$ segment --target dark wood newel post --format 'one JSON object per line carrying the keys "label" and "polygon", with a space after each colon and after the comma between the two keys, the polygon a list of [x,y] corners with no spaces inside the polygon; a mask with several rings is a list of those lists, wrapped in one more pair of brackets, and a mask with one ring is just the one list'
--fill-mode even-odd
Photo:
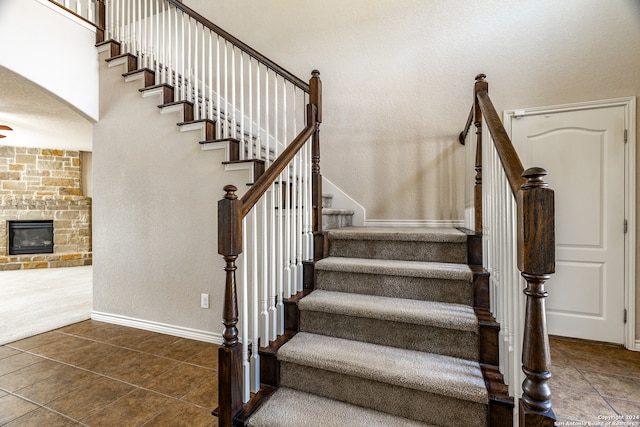
{"label": "dark wood newel post", "polygon": [[476,82],[474,86],[474,106],[473,110],[474,122],[476,129],[476,149],[475,170],[476,172],[474,190],[474,206],[475,232],[481,235],[482,231],[482,112],[476,95],[481,91],[488,92],[488,84],[485,80],[486,74],[478,74],[475,78]]}
{"label": "dark wood newel post", "polygon": [[324,238],[322,226],[322,176],[320,172],[320,124],[322,121],[322,86],[320,78],[320,72],[314,69],[309,84],[310,88],[309,103],[316,107],[316,128],[312,138],[312,207],[313,211],[312,215],[314,243],[314,259],[319,259],[324,257]]}
{"label": "dark wood newel post", "polygon": [[218,202],[218,252],[225,259],[225,293],[223,307],[223,345],[219,349],[218,361],[219,369],[219,386],[218,395],[219,399],[218,418],[218,426],[231,427],[235,418],[242,408],[242,349],[238,342],[238,311],[236,279],[236,259],[242,251],[242,202],[235,193],[238,189],[232,185],[228,185],[223,188],[226,193],[223,199]]}
{"label": "dark wood newel post", "polygon": [[518,217],[518,267],[527,283],[524,292],[526,296],[525,329],[523,338],[522,369],[526,377],[522,384],[523,393],[519,403],[520,427],[554,426],[555,418],[551,405],[551,393],[548,383],[551,373],[550,351],[546,323],[544,298],[548,295],[543,286],[555,269],[554,204],[554,193],[543,179],[547,172],[541,168],[529,168],[521,174],[526,179],[517,195]]}

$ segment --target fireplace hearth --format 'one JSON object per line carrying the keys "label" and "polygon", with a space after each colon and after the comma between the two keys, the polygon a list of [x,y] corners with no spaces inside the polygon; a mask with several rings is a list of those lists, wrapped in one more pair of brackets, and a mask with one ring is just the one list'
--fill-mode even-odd
{"label": "fireplace hearth", "polygon": [[27,221],[8,221],[9,247],[9,255],[34,254],[48,254],[54,252],[54,233],[52,220],[31,220]]}

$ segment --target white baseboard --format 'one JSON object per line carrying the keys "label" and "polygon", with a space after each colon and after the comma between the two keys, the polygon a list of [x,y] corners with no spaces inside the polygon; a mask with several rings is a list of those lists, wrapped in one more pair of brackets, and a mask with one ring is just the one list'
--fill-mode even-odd
{"label": "white baseboard", "polygon": [[364,226],[375,227],[420,227],[443,228],[449,228],[464,227],[464,220],[365,220]]}
{"label": "white baseboard", "polygon": [[633,350],[637,351],[640,351],[640,340],[636,340],[635,343],[635,349]]}
{"label": "white baseboard", "polygon": [[93,311],[91,314],[91,319],[104,322],[150,331],[206,342],[213,343],[219,345],[223,343],[222,333],[215,333],[188,328],[179,326],[139,319],[107,313]]}

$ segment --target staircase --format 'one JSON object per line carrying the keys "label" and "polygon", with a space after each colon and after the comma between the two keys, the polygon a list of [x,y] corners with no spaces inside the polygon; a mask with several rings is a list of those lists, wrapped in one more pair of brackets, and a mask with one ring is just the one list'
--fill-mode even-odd
{"label": "staircase", "polygon": [[483,374],[479,340],[481,326],[474,311],[474,273],[467,264],[467,235],[461,231],[438,229],[348,227],[329,231],[329,256],[316,263],[317,280],[314,291],[299,301],[299,332],[278,350],[277,357],[280,367],[279,388],[248,421],[249,426],[296,426],[311,425],[334,426],[489,426],[490,399]]}
{"label": "staircase", "polygon": [[[282,426],[512,426],[514,397],[522,386],[518,420],[521,426],[552,426],[554,419],[547,382],[551,374],[544,308],[544,284],[554,269],[553,192],[543,180],[546,170],[537,167],[524,170],[490,100],[484,74],[478,75],[474,89],[474,103],[459,141],[465,145],[471,123],[477,128],[473,217],[466,222],[473,230],[350,228],[352,212],[332,208],[329,196],[322,200],[319,127],[322,122],[322,85],[316,69],[307,84],[177,0],[129,3],[97,1],[97,38],[100,50],[109,54],[109,67],[125,65],[124,81],[142,81],[142,97],[161,96],[160,112],[180,114],[180,131],[200,130],[203,149],[225,149],[225,169],[236,170],[241,163],[253,173],[247,191],[240,197],[237,185],[226,184],[224,198],[218,201],[218,252],[224,260],[223,344],[219,350],[219,425]],[[492,308],[506,327],[503,336],[489,309],[489,275],[484,268],[517,276],[507,283],[492,277]],[[516,291],[520,273],[527,284],[522,298]],[[496,236],[483,229],[484,223],[500,225]],[[509,394],[500,372],[506,372],[513,388]],[[237,261],[241,255],[241,282],[236,280]],[[482,158],[489,158],[487,172],[484,178]],[[485,202],[499,201],[483,213]],[[251,237],[244,226],[251,219]],[[496,178],[488,172],[505,170]],[[253,114],[252,99],[260,103]],[[300,102],[295,109],[284,107]]]}

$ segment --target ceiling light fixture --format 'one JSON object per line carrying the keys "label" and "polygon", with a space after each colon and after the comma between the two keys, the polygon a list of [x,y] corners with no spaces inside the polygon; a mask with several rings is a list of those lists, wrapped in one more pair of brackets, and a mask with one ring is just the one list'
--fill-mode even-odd
{"label": "ceiling light fixture", "polygon": [[[4,125],[0,125],[0,130],[6,130],[10,131],[13,130],[11,127]],[[0,138],[3,138],[7,136],[5,135],[0,134]]]}

